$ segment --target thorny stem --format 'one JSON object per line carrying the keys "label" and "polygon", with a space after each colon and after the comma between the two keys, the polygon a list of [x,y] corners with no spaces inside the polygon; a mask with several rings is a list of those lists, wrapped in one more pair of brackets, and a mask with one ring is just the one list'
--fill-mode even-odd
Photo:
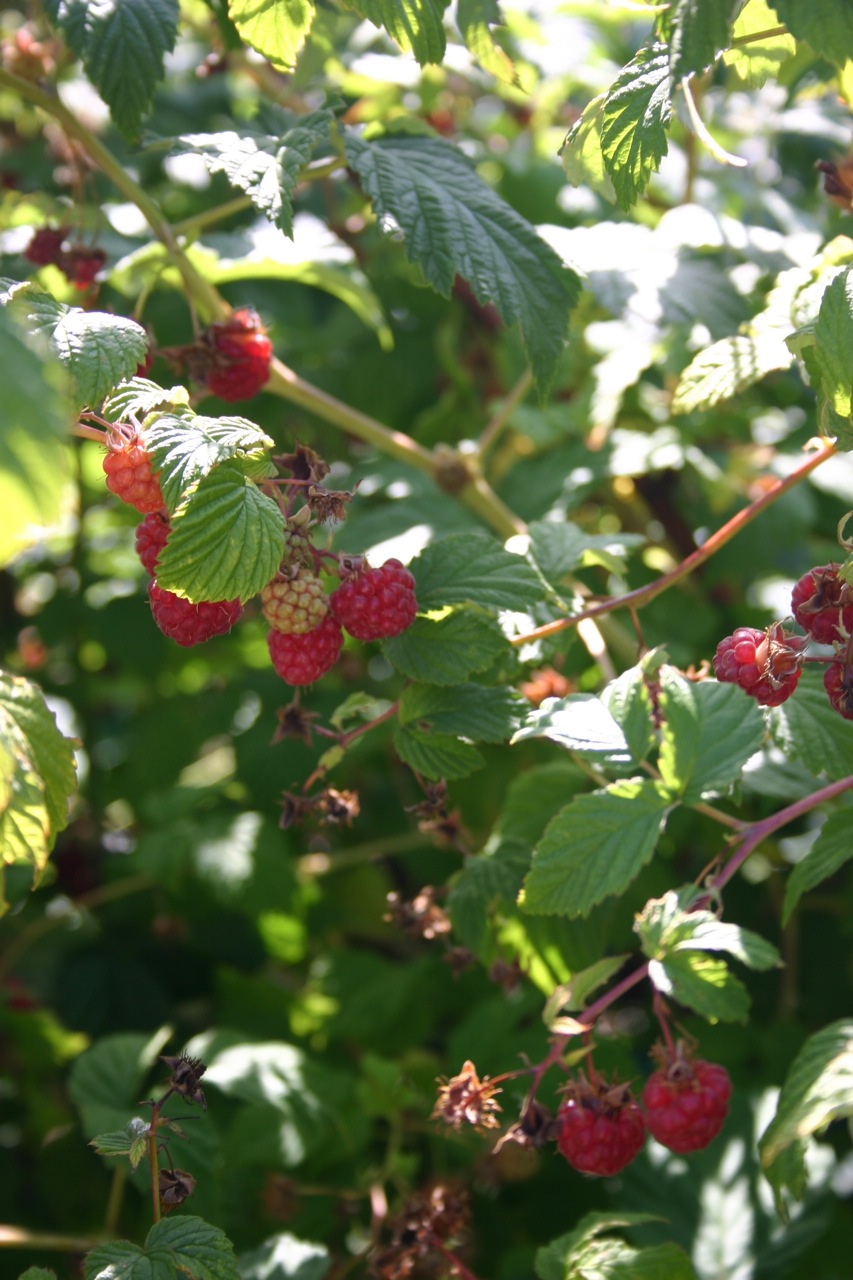
{"label": "thorny stem", "polygon": [[778,481],[761,496],[739,512],[673,569],[650,584],[592,606],[570,617],[558,619],[524,635],[514,637],[512,643],[517,646],[557,633],[588,619],[600,617],[618,609],[631,608],[647,604],[682,579],[688,576],[708,560],[758,515],[835,453],[835,446],[830,443],[817,450],[782,480]]}

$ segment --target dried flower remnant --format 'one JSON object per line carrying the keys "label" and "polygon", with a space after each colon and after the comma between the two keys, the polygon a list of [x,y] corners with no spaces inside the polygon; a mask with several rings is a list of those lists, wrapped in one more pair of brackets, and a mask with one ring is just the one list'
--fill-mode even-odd
{"label": "dried flower remnant", "polygon": [[357,817],[360,811],[360,800],[357,792],[352,790],[341,790],[328,786],[316,799],[315,804],[316,811],[321,815],[324,823],[332,825],[344,825],[351,827],[353,819]]}
{"label": "dried flower remnant", "polygon": [[394,924],[409,936],[419,937],[429,941],[449,934],[453,928],[446,912],[435,903],[436,890],[431,886],[427,885],[410,901],[403,900],[398,893],[392,892],[387,895],[389,910],[384,917],[386,921]]}
{"label": "dried flower remnant", "polygon": [[162,1055],[161,1059],[172,1073],[169,1082],[169,1092],[175,1093],[182,1097],[189,1105],[198,1104],[206,1111],[207,1107],[205,1096],[198,1082],[206,1070],[206,1065],[199,1060],[183,1054],[175,1056]]}
{"label": "dried flower remnant", "polygon": [[471,1215],[465,1190],[437,1182],[425,1191],[411,1196],[391,1224],[392,1239],[390,1244],[376,1253],[371,1260],[371,1270],[382,1280],[406,1280],[410,1277],[443,1276],[447,1274],[447,1264],[452,1258],[445,1246],[461,1237],[468,1228]]}
{"label": "dried flower remnant", "polygon": [[466,1061],[459,1074],[445,1081],[440,1081],[439,1093],[431,1118],[441,1119],[454,1128],[468,1124],[481,1131],[500,1127],[496,1114],[502,1110],[494,1095],[502,1090],[487,1077],[481,1080],[472,1061]]}
{"label": "dried flower remnant", "polygon": [[161,1169],[158,1175],[158,1183],[161,1206],[164,1212],[168,1212],[185,1201],[193,1194],[196,1184],[195,1178],[185,1170],[177,1169]]}

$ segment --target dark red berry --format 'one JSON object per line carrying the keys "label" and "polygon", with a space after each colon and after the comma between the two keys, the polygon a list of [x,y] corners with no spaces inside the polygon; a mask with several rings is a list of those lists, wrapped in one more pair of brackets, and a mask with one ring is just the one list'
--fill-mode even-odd
{"label": "dark red berry", "polygon": [[149,513],[136,528],[135,549],[143,565],[149,574],[154,578],[158,556],[165,546],[170,532],[169,519],[163,510]]}
{"label": "dark red berry", "polygon": [[417,603],[415,595],[415,581],[411,573],[397,559],[390,559],[378,568],[360,568],[348,575],[330,597],[331,608],[343,627],[355,638],[366,641],[398,635],[412,624],[417,612]]}
{"label": "dark red berry", "polygon": [[828,666],[824,674],[824,684],[831,706],[841,715],[845,718],[853,720],[853,674],[848,661],[835,661]]}
{"label": "dark red berry", "polygon": [[73,246],[62,254],[59,260],[59,264],[74,287],[80,290],[86,290],[93,284],[98,273],[103,267],[107,259],[107,255],[102,249],[90,248],[83,246]]}
{"label": "dark red berry", "polygon": [[804,638],[788,633],[777,622],[765,632],[752,628],[740,628],[719,643],[713,661],[714,673],[719,681],[736,683],[762,706],[777,706],[789,698],[799,682],[806,642]]}
{"label": "dark red berry", "polygon": [[194,646],[229,631],[242,614],[242,606],[238,600],[192,603],[160,587],[153,580],[147,589],[154,619],[158,627],[164,634],[184,647]]}
{"label": "dark red berry", "polygon": [[236,309],[227,320],[210,326],[205,336],[212,350],[212,359],[206,370],[205,379],[207,389],[226,401],[232,401],[251,398],[268,382],[272,345],[262,326],[259,316],[251,307]]}
{"label": "dark red berry", "polygon": [[647,1127],[657,1142],[680,1154],[703,1150],[721,1130],[727,1113],[731,1089],[731,1081],[725,1069],[717,1064],[670,1055],[662,1068],[654,1072],[647,1082],[643,1092]]}
{"label": "dark red berry", "polygon": [[645,1141],[645,1124],[642,1111],[625,1085],[592,1085],[582,1079],[574,1085],[559,1109],[557,1116],[557,1139],[559,1150],[572,1166],[579,1171],[600,1176],[613,1176],[624,1168],[637,1156]]}
{"label": "dark red berry", "polygon": [[327,614],[321,623],[310,631],[295,635],[272,629],[268,634],[267,639],[273,665],[277,673],[290,685],[299,686],[313,683],[333,667],[337,660],[341,650],[343,638],[340,626],[331,614]]}
{"label": "dark red berry", "polygon": [[24,251],[23,256],[32,263],[39,266],[58,263],[62,255],[62,246],[67,233],[67,228],[44,227],[35,231],[32,238]]}
{"label": "dark red berry", "polygon": [[153,475],[151,459],[144,447],[141,436],[129,426],[113,426],[107,440],[108,452],[103,461],[107,488],[123,501],[134,507],[142,514],[159,511],[164,505],[159,483],[159,473]]}
{"label": "dark red berry", "polygon": [[853,593],[849,584],[838,576],[839,565],[833,563],[811,569],[799,579],[792,592],[792,611],[797,621],[818,643],[831,644],[847,639],[853,628]]}

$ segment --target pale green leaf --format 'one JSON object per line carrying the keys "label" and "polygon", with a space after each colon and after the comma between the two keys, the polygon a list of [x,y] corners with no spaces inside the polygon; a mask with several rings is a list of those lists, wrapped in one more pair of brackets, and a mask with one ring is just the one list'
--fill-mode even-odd
{"label": "pale green leaf", "polygon": [[443,23],[443,16],[448,0],[344,0],[345,4],[361,17],[386,30],[404,52],[413,54],[420,65],[441,63],[444,57],[446,44]]}
{"label": "pale green leaf", "polygon": [[457,274],[467,281],[480,304],[493,303],[507,325],[518,323],[537,383],[544,388],[551,381],[566,340],[569,314],[580,292],[580,281],[530,225],[476,174],[464,154],[447,142],[433,137],[398,135],[367,141],[348,129],[344,140],[348,162],[358,175],[379,219],[388,224],[389,219],[403,232],[406,256],[420,268],[427,282],[440,294],[449,298]]}
{"label": "pale green leaf", "polygon": [[438,733],[455,734],[470,740],[495,743],[509,740],[522,718],[527,702],[512,689],[488,687],[476,684],[464,684],[449,688],[423,684],[409,684],[400,697],[399,714],[401,725],[416,724]]}
{"label": "pale green leaf", "polygon": [[60,360],[68,369],[76,386],[82,403],[95,405],[120,382],[133,374],[146,355],[148,340],[144,330],[129,318],[71,308],[60,320],[52,334],[52,345]]}
{"label": "pale green leaf", "polygon": [[853,810],[843,809],[829,815],[817,839],[805,857],[795,865],[786,882],[782,919],[785,925],[802,895],[833,875],[853,857]]}
{"label": "pale green leaf", "polygon": [[495,39],[491,28],[502,24],[503,20],[496,0],[458,0],[456,20],[466,46],[474,59],[486,71],[505,84],[516,84],[517,74],[511,59]]}
{"label": "pale green leaf", "polygon": [[703,896],[702,890],[692,884],[678,891],[669,891],[662,898],[650,900],[636,919],[634,928],[640,938],[643,951],[650,959],[661,960],[678,951],[724,951],[753,969],[764,970],[779,966],[780,960],[778,949],[753,931],[719,919],[714,913],[704,908],[694,908],[695,902]]}
{"label": "pale green leaf", "polygon": [[311,0],[228,0],[228,12],[242,39],[265,57],[280,71],[287,71],[293,68],[313,23],[315,7]]}
{"label": "pale green leaf", "polygon": [[789,368],[794,359],[779,330],[725,338],[700,352],[682,373],[674,394],[671,407],[674,413],[684,413],[707,408],[733,397],[771,372]]}
{"label": "pale green leaf", "polygon": [[219,418],[163,414],[145,430],[145,445],[154,462],[154,470],[160,472],[160,483],[166,505],[173,514],[188,491],[223,461],[234,459],[245,474],[244,460],[257,457],[273,447],[274,443],[257,425],[247,419],[231,416]]}
{"label": "pale green leaf", "polygon": [[849,0],[810,0],[806,3],[801,0],[771,0],[772,7],[778,15],[779,20],[796,39],[808,42],[816,53],[839,67],[853,57],[853,3]]}
{"label": "pale green leaf", "polygon": [[394,740],[396,750],[401,759],[419,774],[431,779],[455,779],[465,777],[484,765],[483,757],[473,746],[447,734],[430,732],[408,725],[401,725],[395,733]]}
{"label": "pale green leaf", "polygon": [[454,534],[431,542],[409,566],[416,580],[416,593],[419,609],[427,611],[450,605],[469,603],[492,609],[522,609],[541,600],[544,594],[543,583],[524,557],[505,551],[498,541],[484,534]]}
{"label": "pale green leaf", "polygon": [[112,1034],[101,1038],[89,1049],[76,1058],[72,1065],[68,1081],[68,1091],[72,1101],[80,1113],[80,1121],[84,1134],[91,1138],[100,1133],[109,1132],[127,1125],[128,1113],[137,1107],[145,1078],[173,1032],[166,1026],[152,1034],[133,1032]]}
{"label": "pale green leaf", "polygon": [[531,738],[544,737],[583,757],[614,765],[631,763],[632,759],[623,731],[599,698],[590,694],[571,694],[561,699],[548,698],[538,707],[528,711],[526,722],[514,735],[513,743]]}
{"label": "pale green leaf", "polygon": [[624,736],[629,751],[634,760],[641,761],[646,757],[655,741],[655,731],[653,723],[653,711],[648,687],[641,667],[637,666],[624,672],[604,689],[601,696],[602,703],[619,726]]}
{"label": "pale green leaf", "polygon": [[267,1239],[259,1248],[240,1255],[238,1265],[241,1280],[324,1280],[331,1264],[331,1258],[328,1250],[324,1245],[302,1240],[288,1233],[280,1233]]}
{"label": "pale green leaf", "polygon": [[174,513],[168,543],[158,558],[157,581],[160,586],[194,602],[239,599],[243,602],[255,595],[273,578],[279,567],[284,551],[284,518],[276,502],[261,492],[243,473],[238,461],[232,459],[221,463],[201,480]]}
{"label": "pale green leaf", "polygon": [[386,657],[397,670],[410,679],[429,684],[450,686],[464,682],[473,674],[486,669],[499,657],[509,653],[509,645],[499,626],[487,616],[469,610],[456,610],[439,620],[420,617],[400,635],[385,642],[383,646]]}
{"label": "pale green leaf", "polygon": [[602,117],[601,144],[604,161],[621,207],[627,210],[643,192],[652,173],[656,171],[667,149],[666,126],[670,120],[672,88],[668,50],[661,44],[651,44],[643,47],[623,69],[607,94]]}
{"label": "pale green leaf", "polygon": [[847,419],[853,411],[853,270],[848,269],[835,277],[824,292],[814,330],[814,346],[812,354],[820,374],[820,389],[836,413]]}
{"label": "pale green leaf", "polygon": [[853,735],[849,721],[845,720],[830,706],[820,677],[807,670],[801,680],[795,696],[771,711],[770,718],[774,736],[786,755],[800,760],[805,768],[815,777],[825,773],[832,779],[838,779],[853,773]]}
{"label": "pale green leaf", "polygon": [[165,389],[145,378],[134,376],[120,384],[104,403],[100,415],[110,422],[118,422],[132,414],[141,420],[157,410],[173,409],[190,416],[189,403],[189,393],[184,386],[176,386]]}
{"label": "pale green leaf", "polygon": [[750,1002],[746,988],[730,971],[726,963],[699,952],[686,951],[671,954],[664,960],[649,961],[649,976],[654,986],[669,998],[692,1009],[710,1022],[725,1021],[743,1022],[747,1020]]}
{"label": "pale green leaf", "polygon": [[26,679],[0,672],[0,716],[6,726],[14,725],[26,743],[26,754],[43,782],[50,826],[53,835],[66,826],[68,815],[68,801],[76,787],[76,774],[72,742],[61,733],[57,726],[54,714],[49,709],[39,688]]}
{"label": "pale green leaf", "polygon": [[607,95],[603,93],[587,104],[581,116],[572,127],[565,139],[560,152],[567,181],[574,187],[586,185],[611,203],[616,203],[616,192],[602,153],[601,132]]}
{"label": "pale green leaf", "polygon": [[[745,43],[727,50],[724,55],[724,62],[732,67],[740,79],[749,88],[760,88],[770,77],[777,78],[781,67],[796,51],[796,42],[790,34],[769,35],[759,40],[750,39]],[[755,36],[778,29],[778,19],[766,0],[750,0],[744,6],[734,23],[732,30],[732,39]]]}
{"label": "pale green leaf", "polygon": [[661,706],[664,720],[662,740],[658,767],[664,783],[687,804],[697,803],[704,797],[723,793],[739,777],[744,764],[758,749],[765,735],[764,719],[756,703],[746,700],[743,691],[733,685],[707,681],[696,683],[686,680],[673,667],[665,666],[661,672]]}
{"label": "pale green leaf", "polygon": [[853,1115],[853,1019],[842,1019],[823,1028],[807,1040],[799,1052],[787,1075],[778,1100],[776,1114],[760,1140],[759,1149],[762,1167],[766,1168],[789,1146],[822,1130],[834,1120]]}
{"label": "pale green leaf", "polygon": [[657,784],[648,780],[629,780],[615,783],[602,790],[578,796],[552,820],[535,850],[531,870],[526,879],[519,901],[524,910],[533,914],[587,915],[594,905],[608,896],[622,892],[652,857],[668,804],[668,797]]}

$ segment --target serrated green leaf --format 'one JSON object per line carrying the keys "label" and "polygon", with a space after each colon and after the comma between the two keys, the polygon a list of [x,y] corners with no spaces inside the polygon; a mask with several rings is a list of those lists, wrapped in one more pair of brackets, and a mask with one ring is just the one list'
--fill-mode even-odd
{"label": "serrated green leaf", "polygon": [[476,684],[457,685],[451,689],[422,684],[410,684],[400,697],[399,716],[401,724],[425,724],[434,732],[459,735],[471,740],[496,743],[509,740],[522,719],[526,701],[512,689],[487,687]]}
{"label": "serrated green leaf", "polygon": [[835,277],[824,292],[814,330],[814,346],[812,354],[820,373],[820,389],[836,413],[848,419],[853,411],[853,271],[848,269]]}
{"label": "serrated green leaf", "polygon": [[68,495],[71,472],[65,439],[68,410],[64,401],[62,372],[54,361],[44,361],[28,343],[5,309],[0,309],[0,383],[3,389],[3,422],[0,439],[0,566],[4,566],[19,553],[41,538],[43,527],[59,523]]}
{"label": "serrated green leaf", "polygon": [[758,749],[765,736],[764,720],[756,703],[745,701],[743,691],[733,685],[707,681],[696,683],[687,681],[670,666],[661,669],[661,707],[664,719],[661,748],[658,765],[662,779],[685,804],[697,803],[704,797],[723,793],[739,777],[744,764]]}
{"label": "serrated green leaf", "polygon": [[601,136],[602,154],[620,206],[627,211],[644,190],[652,173],[656,171],[667,149],[666,126],[670,120],[672,87],[668,50],[661,44],[651,44],[643,47],[624,68],[607,94],[602,115]]}
{"label": "serrated green leaf", "polygon": [[790,368],[793,356],[778,330],[759,334],[739,336],[723,339],[699,353],[681,375],[672,400],[673,413],[685,413],[707,408],[733,397],[771,372]]}
{"label": "serrated green leaf", "polygon": [[810,0],[806,5],[800,0],[771,0],[772,7],[778,15],[779,19],[796,39],[808,42],[816,53],[838,66],[853,58],[853,3],[849,0]]}
{"label": "serrated green leaf", "polygon": [[447,142],[431,137],[398,135],[367,141],[348,129],[344,141],[348,163],[356,171],[379,219],[386,222],[390,217],[403,233],[406,256],[418,265],[428,283],[444,297],[449,297],[457,274],[467,281],[480,304],[493,303],[504,321],[510,325],[518,323],[537,383],[544,389],[552,379],[564,347],[570,312],[580,292],[580,281],[528,223],[479,178],[462,152]]}
{"label": "serrated green leaf", "polygon": [[13,725],[25,742],[27,758],[32,762],[44,785],[50,828],[54,835],[66,826],[68,818],[68,801],[76,787],[76,769],[73,752],[73,743],[61,733],[57,726],[54,714],[49,709],[39,688],[27,680],[0,672],[0,719],[7,733]]}
{"label": "serrated green leaf", "polygon": [[429,732],[407,725],[401,725],[394,734],[395,747],[400,758],[417,772],[431,779],[446,778],[450,780],[465,777],[484,765],[483,757],[473,746],[447,734]]}
{"label": "serrated green leaf", "polygon": [[611,203],[616,203],[616,192],[602,153],[601,133],[607,94],[601,94],[588,104],[567,135],[560,152],[566,179],[574,187],[586,185]]}
{"label": "serrated green leaf", "polygon": [[[280,1233],[268,1239],[257,1249],[239,1256],[238,1265],[241,1280],[324,1280],[331,1264],[331,1259],[328,1249],[323,1245],[301,1240],[288,1233]],[[396,1062],[393,1066],[395,1074],[400,1076]],[[400,1092],[399,1080],[396,1091]]]}
{"label": "serrated green leaf", "polygon": [[229,130],[211,134],[185,134],[178,138],[177,154],[201,155],[210,173],[223,172],[231,184],[249,195],[254,205],[288,236],[293,236],[293,218],[292,197],[300,175],[317,145],[328,138],[334,115],[327,109],[321,109],[305,116],[278,137],[254,132],[239,133]]}
{"label": "serrated green leaf", "polygon": [[243,40],[266,58],[280,71],[292,70],[313,23],[315,7],[311,0],[228,0],[228,14]]}
{"label": "serrated green leaf", "polygon": [[114,1241],[96,1247],[84,1258],[84,1280],[160,1280],[176,1280],[177,1276],[189,1275],[195,1280],[240,1280],[232,1244],[224,1232],[200,1218],[188,1214],[162,1219],[149,1230],[143,1249],[127,1241]]}
{"label": "serrated green leaf", "polygon": [[743,1022],[747,1020],[750,1003],[749,995],[742,983],[731,972],[725,962],[710,957],[704,954],[689,951],[670,954],[664,961],[652,960],[649,964],[649,977],[655,987],[671,999],[690,1008],[711,1022],[724,1021]]}
{"label": "serrated green leaf", "polygon": [[778,1100],[776,1114],[759,1141],[759,1150],[762,1167],[767,1169],[789,1145],[824,1129],[831,1121],[853,1115],[853,1019],[842,1019],[823,1028],[807,1040],[799,1052],[787,1075]]}
{"label": "serrated green leaf", "polygon": [[772,1189],[776,1211],[783,1223],[787,1225],[791,1216],[786,1191],[796,1200],[802,1199],[808,1183],[808,1173],[805,1161],[808,1140],[796,1140],[779,1153],[762,1171]]}
{"label": "serrated green leaf", "polygon": [[344,0],[346,6],[378,27],[383,27],[405,52],[412,53],[420,65],[442,63],[446,48],[443,20],[447,0]]}
{"label": "serrated green leaf", "polygon": [[123,0],[119,3],[105,3],[101,0],[48,0],[47,8],[72,48],[81,59],[88,76],[110,109],[113,120],[125,134],[135,134],[152,101],[154,87],[163,77],[164,57],[174,49],[179,19],[178,0]]}
{"label": "serrated green leaf", "polygon": [[[707,913],[707,918],[689,922],[679,932],[679,937],[674,947],[675,951],[697,950],[706,951],[724,951],[754,970],[765,970],[780,966],[782,962],[777,948],[758,934],[735,924],[719,920],[711,913]],[[706,913],[693,913],[698,916]]]}
{"label": "serrated green leaf", "polygon": [[456,20],[466,46],[474,59],[486,71],[504,83],[511,85],[517,83],[517,74],[511,59],[494,38],[491,27],[502,25],[503,21],[497,0],[458,0]]}
{"label": "serrated green leaf", "polygon": [[577,797],[552,820],[534,852],[532,865],[519,899],[522,909],[533,914],[587,915],[593,906],[608,896],[622,892],[652,857],[668,804],[668,797],[656,783],[646,780],[629,780],[615,783],[604,789]]}
{"label": "serrated green leaf", "polygon": [[173,515],[168,543],[157,559],[157,581],[160,586],[194,602],[238,599],[245,601],[258,593],[277,573],[284,552],[284,518],[275,501],[264,494],[244,475],[238,461],[227,460],[203,477]]}
{"label": "serrated green leaf", "polygon": [[556,1014],[563,1011],[577,1012],[585,1007],[590,996],[603,985],[607,983],[625,964],[629,958],[628,953],[614,956],[607,956],[573,975],[571,979],[555,989],[545,1008],[543,1019],[548,1026]]}
{"label": "serrated green leaf", "polygon": [[160,483],[166,505],[173,514],[188,491],[223,462],[233,458],[240,463],[240,471],[245,474],[243,460],[254,457],[273,447],[274,443],[254,422],[238,417],[216,418],[170,414],[164,414],[145,429],[145,445],[154,462],[154,470],[160,472]]}
{"label": "serrated green leaf", "polygon": [[190,417],[189,402],[189,393],[184,386],[176,386],[165,389],[145,378],[133,377],[120,384],[104,403],[100,415],[110,422],[118,422],[132,414],[142,420],[154,411],[167,409],[184,410]]}
{"label": "serrated green leaf", "polygon": [[585,1215],[573,1230],[537,1250],[534,1265],[538,1280],[695,1280],[695,1275],[685,1254],[674,1245],[656,1246],[650,1249],[639,1251],[626,1245],[620,1240],[601,1240],[601,1236],[620,1227],[636,1227],[661,1220],[656,1215],[630,1212],[621,1214],[594,1212]]}
{"label": "serrated green leaf", "polygon": [[144,1033],[118,1033],[103,1037],[76,1059],[72,1065],[68,1082],[68,1090],[72,1101],[79,1111],[83,1132],[89,1137],[126,1126],[129,1111],[137,1106],[145,1077],[171,1034],[171,1028],[161,1028],[152,1035]]}
{"label": "serrated green leaf", "polygon": [[454,534],[431,543],[408,566],[415,577],[419,610],[428,611],[447,606],[470,603],[493,609],[520,609],[538,602],[543,598],[544,590],[541,580],[525,558],[506,551],[496,540],[484,534]]}
{"label": "serrated green leaf", "polygon": [[485,853],[467,858],[462,870],[454,880],[448,896],[448,907],[456,936],[461,943],[477,953],[488,936],[491,911],[497,902],[513,903],[529,864],[529,852],[512,845],[506,845],[491,854]]}
{"label": "serrated green leaf", "polygon": [[122,1129],[103,1134],[99,1134],[90,1140],[89,1145],[100,1155],[109,1156],[130,1155],[133,1144],[141,1137],[145,1140],[150,1131],[150,1123],[139,1117],[135,1117]]}
{"label": "serrated green leaf", "polygon": [[670,68],[673,80],[678,83],[683,77],[704,71],[729,43],[731,22],[742,0],[691,0],[678,0],[671,15]]}
{"label": "serrated green leaf", "polygon": [[529,524],[530,543],[528,554],[549,583],[556,586],[578,566],[596,564],[603,565],[615,572],[622,570],[621,559],[628,550],[644,545],[646,539],[640,534],[590,534],[569,522],[538,521]]}
{"label": "serrated green leaf", "polygon": [[770,77],[777,78],[781,67],[796,51],[796,43],[793,37],[786,33],[766,36],[759,40],[753,38],[763,33],[778,30],[778,19],[766,0],[749,0],[736,19],[732,29],[732,40],[753,37],[747,42],[727,50],[724,56],[724,62],[732,67],[740,79],[749,88],[760,88]]}
{"label": "serrated green leaf", "polygon": [[787,879],[782,916],[782,921],[785,925],[802,895],[833,875],[853,857],[853,810],[843,809],[830,815],[825,822],[817,839],[805,857],[795,865]]}
{"label": "serrated green leaf", "polygon": [[694,884],[677,891],[669,891],[662,898],[650,900],[636,919],[635,926],[644,954],[653,960],[662,960],[676,952],[693,950],[726,952],[752,969],[763,970],[779,966],[780,958],[777,948],[759,935],[732,923],[722,921],[712,912],[704,908],[695,909],[694,904],[703,894]]}
{"label": "serrated green leaf", "polygon": [[544,737],[585,758],[596,759],[605,764],[631,764],[632,758],[623,732],[599,698],[590,694],[571,694],[561,699],[549,698],[539,707],[529,710],[525,724],[514,734],[513,743],[531,738]]}
{"label": "serrated green leaf", "polygon": [[604,689],[601,696],[602,703],[619,726],[623,734],[629,751],[633,759],[639,762],[645,758],[655,741],[655,731],[653,725],[651,700],[641,667],[637,666],[626,671]]}
{"label": "serrated green leaf", "polygon": [[853,735],[850,731],[850,725],[829,704],[820,677],[806,671],[797,689],[797,696],[771,711],[770,719],[774,737],[787,756],[800,760],[814,777],[826,773],[830,779],[838,779],[853,773]]}
{"label": "serrated green leaf", "polygon": [[494,619],[468,610],[456,610],[438,621],[420,617],[400,635],[384,642],[385,655],[394,667],[410,679],[429,684],[445,686],[462,683],[472,675],[487,668],[501,655],[509,652],[509,643]]}

